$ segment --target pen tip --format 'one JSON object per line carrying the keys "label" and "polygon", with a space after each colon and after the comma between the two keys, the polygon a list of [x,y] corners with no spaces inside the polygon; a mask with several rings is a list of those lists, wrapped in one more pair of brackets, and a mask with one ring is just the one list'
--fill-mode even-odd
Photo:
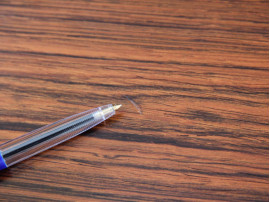
{"label": "pen tip", "polygon": [[122,105],[120,103],[119,105],[115,105],[113,106],[114,110],[118,110]]}

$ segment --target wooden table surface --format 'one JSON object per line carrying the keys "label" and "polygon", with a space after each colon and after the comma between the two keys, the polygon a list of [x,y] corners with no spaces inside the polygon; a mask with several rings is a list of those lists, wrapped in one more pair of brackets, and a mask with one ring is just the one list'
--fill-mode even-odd
{"label": "wooden table surface", "polygon": [[9,201],[37,201],[41,200],[60,201],[93,201],[97,200],[128,201],[207,201],[212,200],[235,201],[268,201],[269,152],[268,112],[269,108],[268,89],[268,1],[226,1],[222,0],[202,1],[178,1],[174,0],[126,1],[107,0],[103,1],[71,1],[53,0],[33,1],[0,1],[0,143],[4,142],[59,119],[92,108],[111,103],[120,103],[124,105],[114,117],[92,130],[23,162],[1,171],[0,178],[0,200]]}

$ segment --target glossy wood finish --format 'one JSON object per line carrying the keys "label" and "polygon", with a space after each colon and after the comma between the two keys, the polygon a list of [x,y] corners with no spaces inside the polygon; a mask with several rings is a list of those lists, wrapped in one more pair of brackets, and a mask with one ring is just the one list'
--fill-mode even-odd
{"label": "glossy wood finish", "polygon": [[130,201],[204,201],[214,200],[237,201],[268,201],[268,134],[268,1],[178,1],[174,0],[164,1],[65,1],[57,0],[35,1],[0,1],[0,139],[1,143],[69,115],[108,103],[120,103],[124,105],[117,115],[105,123],[63,144],[3,171],[0,174],[0,196],[2,200],[27,201],[50,200],[86,201],[101,200]]}

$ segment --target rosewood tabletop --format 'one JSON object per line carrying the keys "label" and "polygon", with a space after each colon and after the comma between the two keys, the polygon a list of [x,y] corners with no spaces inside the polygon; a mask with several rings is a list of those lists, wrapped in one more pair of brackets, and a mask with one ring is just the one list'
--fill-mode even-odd
{"label": "rosewood tabletop", "polygon": [[121,1],[117,0],[86,1],[56,0],[2,0],[0,7],[0,144],[38,128],[73,114],[107,104],[123,104],[114,117],[77,137],[0,172],[0,201],[212,201],[269,201],[269,169],[269,96],[268,1],[184,0]]}

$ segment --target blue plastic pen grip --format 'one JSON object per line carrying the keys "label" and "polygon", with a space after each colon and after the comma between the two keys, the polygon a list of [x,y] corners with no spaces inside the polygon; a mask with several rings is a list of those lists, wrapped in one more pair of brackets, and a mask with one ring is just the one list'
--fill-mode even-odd
{"label": "blue plastic pen grip", "polygon": [[7,166],[3,157],[0,151],[0,170],[2,170],[6,168],[7,168]]}

